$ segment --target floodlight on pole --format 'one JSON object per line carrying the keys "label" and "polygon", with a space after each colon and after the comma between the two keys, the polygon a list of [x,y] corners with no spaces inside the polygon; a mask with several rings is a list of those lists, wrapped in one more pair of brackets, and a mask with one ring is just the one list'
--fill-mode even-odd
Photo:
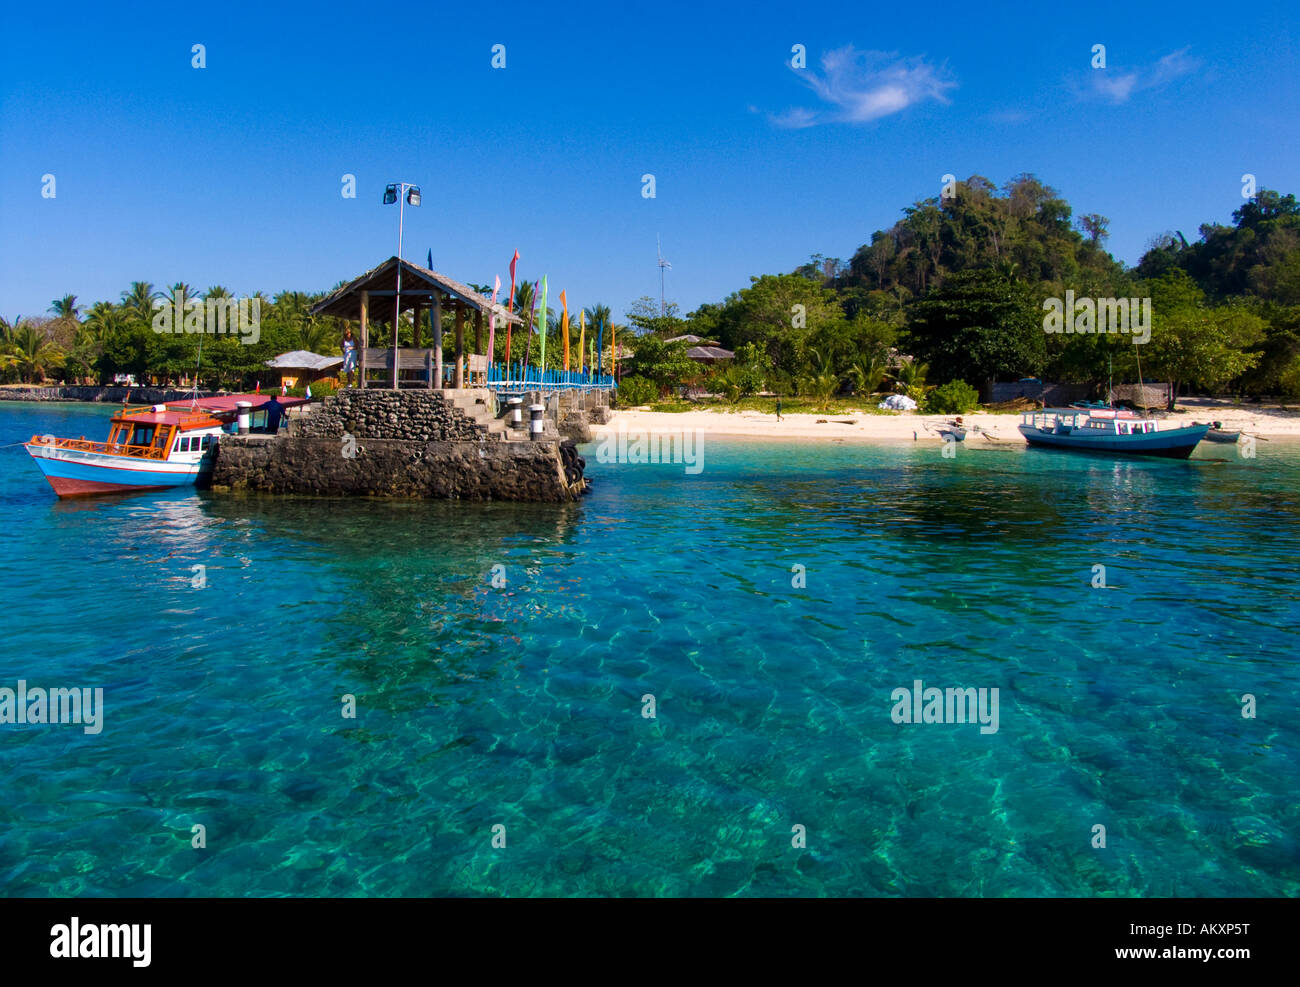
{"label": "floodlight on pole", "polygon": [[400,309],[401,271],[403,234],[404,230],[404,205],[408,203],[417,207],[421,205],[421,195],[419,187],[410,183],[401,182],[387,184],[383,198],[383,204],[399,203],[399,240],[397,256],[397,266],[393,329],[393,374],[392,379],[394,390],[398,385],[399,360],[398,355],[398,336]]}

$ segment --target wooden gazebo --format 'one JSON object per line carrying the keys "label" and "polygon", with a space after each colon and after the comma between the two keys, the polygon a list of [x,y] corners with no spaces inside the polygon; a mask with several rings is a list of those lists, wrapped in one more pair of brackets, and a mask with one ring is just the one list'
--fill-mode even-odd
{"label": "wooden gazebo", "polygon": [[[499,326],[504,328],[507,322],[522,324],[521,319],[465,284],[394,256],[339,288],[313,306],[311,313],[358,321],[358,364],[360,387],[365,388],[367,370],[385,369],[385,386],[398,388],[402,370],[425,371],[428,388],[443,387],[442,322],[444,307],[451,306],[455,315],[455,366],[452,385],[459,389],[481,374],[485,380],[490,355],[484,354],[484,315],[494,312]],[[414,338],[412,347],[398,347],[399,313],[408,310],[413,312]],[[391,322],[390,346],[371,347],[370,322]],[[430,312],[432,347],[420,348],[422,313]],[[474,349],[468,361],[465,350],[465,321],[471,312],[474,320]],[[400,297],[398,289],[400,264]]]}

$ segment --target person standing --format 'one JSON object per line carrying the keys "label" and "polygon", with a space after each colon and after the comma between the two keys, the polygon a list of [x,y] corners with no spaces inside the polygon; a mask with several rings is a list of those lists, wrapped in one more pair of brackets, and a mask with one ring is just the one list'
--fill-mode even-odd
{"label": "person standing", "polygon": [[776,402],[776,416],[778,422],[782,421],[782,402],[780,397],[778,395]]}
{"label": "person standing", "polygon": [[342,369],[342,373],[347,377],[347,386],[352,386],[352,373],[356,367],[357,347],[350,327],[345,327],[341,345],[344,359]]}

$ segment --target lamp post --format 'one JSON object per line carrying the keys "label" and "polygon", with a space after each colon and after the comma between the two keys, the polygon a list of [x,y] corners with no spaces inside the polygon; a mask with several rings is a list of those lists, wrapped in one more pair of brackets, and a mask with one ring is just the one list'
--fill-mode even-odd
{"label": "lamp post", "polygon": [[399,203],[399,240],[397,258],[399,262],[397,266],[393,329],[392,372],[392,386],[394,390],[398,389],[399,364],[398,339],[400,304],[402,246],[404,226],[404,205],[408,203],[415,207],[421,206],[422,198],[420,188],[412,183],[399,182],[387,185],[383,197],[383,204]]}

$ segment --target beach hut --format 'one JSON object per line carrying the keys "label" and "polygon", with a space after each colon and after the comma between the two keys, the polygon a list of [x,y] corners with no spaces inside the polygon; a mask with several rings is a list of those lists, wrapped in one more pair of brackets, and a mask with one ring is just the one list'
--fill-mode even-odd
{"label": "beach hut", "polygon": [[[396,389],[406,383],[437,389],[449,385],[459,389],[486,380],[489,357],[485,352],[487,315],[495,314],[499,331],[509,322],[520,325],[522,320],[464,283],[394,256],[335,290],[312,307],[310,313],[357,321],[359,383],[362,388],[376,386]],[[454,319],[455,351],[452,368],[443,368],[443,325],[446,314]],[[397,313],[411,311],[415,334],[411,346],[399,346]],[[466,322],[473,318],[473,350],[466,351]],[[372,333],[372,323],[388,322],[388,329]],[[423,334],[424,313],[428,313],[428,337]],[[379,380],[367,380],[370,373],[380,371]]]}
{"label": "beach hut", "polygon": [[298,386],[299,382],[309,383],[328,375],[342,364],[343,360],[342,356],[323,356],[303,349],[281,354],[266,362],[266,366],[280,373],[281,379],[279,383],[284,387],[291,388]]}
{"label": "beach hut", "polygon": [[708,365],[735,358],[735,352],[720,347],[716,341],[708,340],[692,334],[688,334],[667,339],[666,342],[686,342],[691,347],[685,352],[688,358],[700,363]]}

